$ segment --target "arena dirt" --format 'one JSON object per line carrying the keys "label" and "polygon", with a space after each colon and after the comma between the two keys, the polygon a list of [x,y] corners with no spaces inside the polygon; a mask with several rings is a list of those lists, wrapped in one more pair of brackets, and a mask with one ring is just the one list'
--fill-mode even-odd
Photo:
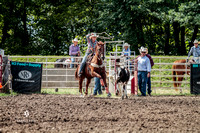
{"label": "arena dirt", "polygon": [[112,133],[115,132],[129,133],[136,132],[200,132],[200,96],[174,96],[146,97],[132,97],[127,100],[123,100],[115,98],[93,98],[89,97],[85,98],[69,95],[50,95],[35,94],[31,95],[20,95],[16,96],[0,97],[0,132],[72,132],[99,132],[103,133],[108,132]]}

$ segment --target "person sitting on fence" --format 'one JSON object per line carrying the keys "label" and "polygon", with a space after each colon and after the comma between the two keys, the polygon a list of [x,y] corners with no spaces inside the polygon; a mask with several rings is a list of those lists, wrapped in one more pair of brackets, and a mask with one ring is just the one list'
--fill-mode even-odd
{"label": "person sitting on fence", "polygon": [[129,47],[130,45],[127,43],[126,42],[123,46],[123,51],[122,51],[124,56],[128,56],[126,57],[129,58],[131,54]]}
{"label": "person sitting on fence", "polygon": [[141,93],[142,96],[146,96],[146,89],[147,81],[147,77],[150,77],[151,67],[150,61],[148,57],[146,56],[147,50],[146,48],[142,47],[139,50],[141,55],[136,59],[137,64],[138,78],[138,83],[139,89]]}
{"label": "person sitting on fence", "polygon": [[[123,52],[122,56],[125,56],[126,57],[125,59],[127,60],[125,60],[126,64],[125,66],[127,66],[129,70],[131,70],[130,54],[131,55],[131,52],[129,47],[131,46],[128,43],[126,43],[123,45],[123,51],[122,52]],[[129,62],[129,63],[128,63]],[[129,64],[129,65],[128,65]]]}
{"label": "person sitting on fence", "polygon": [[200,47],[198,45],[198,40],[196,40],[193,42],[194,44],[193,48],[192,46],[188,54],[187,61],[188,62],[190,55],[191,57],[191,53],[193,56],[193,60],[191,61],[189,61],[189,63],[200,63],[199,59],[200,55]]}
{"label": "person sitting on fence", "polygon": [[72,58],[71,57],[71,61],[70,68],[74,68],[75,57],[74,59],[73,57],[80,56],[80,49],[78,45],[77,46],[78,42],[78,40],[76,37],[73,41],[72,39],[73,44],[69,47],[69,54]]}

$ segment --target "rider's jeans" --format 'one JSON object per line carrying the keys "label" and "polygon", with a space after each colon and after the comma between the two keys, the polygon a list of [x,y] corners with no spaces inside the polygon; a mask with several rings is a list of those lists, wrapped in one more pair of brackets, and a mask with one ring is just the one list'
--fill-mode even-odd
{"label": "rider's jeans", "polygon": [[142,95],[142,96],[146,96],[146,92],[147,78],[147,71],[138,71],[138,83],[139,89]]}
{"label": "rider's jeans", "polygon": [[86,64],[87,58],[87,56],[91,53],[86,53],[85,56],[84,56],[82,61],[81,64],[79,71],[79,75],[81,71],[82,71]]}
{"label": "rider's jeans", "polygon": [[100,79],[96,77],[94,78],[95,84],[95,85],[93,93],[94,95],[98,95],[97,94],[98,91],[98,94],[102,94],[101,86],[100,81]]}

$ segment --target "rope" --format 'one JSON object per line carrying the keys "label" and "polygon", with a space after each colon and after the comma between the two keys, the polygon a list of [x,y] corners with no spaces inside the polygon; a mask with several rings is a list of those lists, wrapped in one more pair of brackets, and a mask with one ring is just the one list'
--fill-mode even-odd
{"label": "rope", "polygon": [[[114,37],[115,36],[110,36],[109,34],[105,32],[100,32],[102,33],[97,33],[95,34],[99,35],[98,39],[99,38],[104,39],[113,39]],[[102,34],[105,34],[109,37],[101,36],[100,35]]]}
{"label": "rope", "polygon": [[4,89],[4,88],[9,82],[10,81],[12,80],[12,75],[11,78],[9,78],[5,84],[6,85],[2,85],[4,86],[0,89]]}

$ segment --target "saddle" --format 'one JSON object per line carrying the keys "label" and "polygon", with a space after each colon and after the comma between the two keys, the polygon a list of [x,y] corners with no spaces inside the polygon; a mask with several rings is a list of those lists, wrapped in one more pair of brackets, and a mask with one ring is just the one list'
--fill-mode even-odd
{"label": "saddle", "polygon": [[88,55],[87,58],[86,62],[90,64],[92,59],[93,59],[94,55],[94,53],[92,53]]}

